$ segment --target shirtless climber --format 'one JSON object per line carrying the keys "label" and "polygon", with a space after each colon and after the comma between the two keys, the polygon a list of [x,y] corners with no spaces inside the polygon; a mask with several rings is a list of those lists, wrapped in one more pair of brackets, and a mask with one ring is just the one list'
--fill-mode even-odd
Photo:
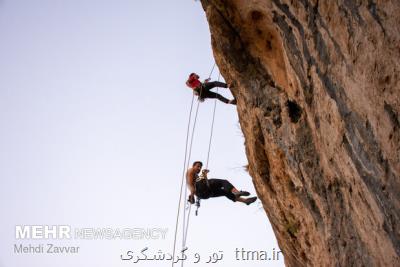
{"label": "shirtless climber", "polygon": [[203,164],[199,161],[194,161],[192,168],[189,168],[186,174],[187,184],[191,193],[188,200],[190,203],[194,204],[195,200],[194,199],[195,194],[199,199],[207,199],[211,197],[215,197],[224,196],[231,200],[235,202],[242,202],[248,205],[256,201],[257,197],[244,198],[241,196],[249,196],[251,193],[244,191],[238,191],[229,181],[221,179],[208,179],[207,174],[209,170],[204,169],[199,177],[199,175]]}
{"label": "shirtless climber", "polygon": [[210,91],[212,88],[219,87],[227,88],[228,86],[227,84],[222,82],[216,81],[210,82],[210,79],[206,79],[202,84],[199,79],[200,77],[195,73],[191,73],[189,76],[188,80],[186,81],[186,85],[192,89],[193,89],[194,93],[198,96],[200,101],[204,101],[205,98],[216,98],[224,103],[236,105],[236,99],[229,100],[217,93]]}

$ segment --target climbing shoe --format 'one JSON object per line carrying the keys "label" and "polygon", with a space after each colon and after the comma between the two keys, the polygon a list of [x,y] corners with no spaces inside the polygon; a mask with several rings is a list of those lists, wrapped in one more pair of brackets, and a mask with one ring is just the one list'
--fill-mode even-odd
{"label": "climbing shoe", "polygon": [[250,194],[249,192],[245,191],[241,191],[234,193],[236,197],[247,196],[251,195]]}
{"label": "climbing shoe", "polygon": [[257,199],[257,197],[250,197],[252,198],[247,198],[245,201],[246,204],[249,205],[256,201]]}
{"label": "climbing shoe", "polygon": [[236,105],[237,102],[236,99],[231,99],[233,100],[229,100],[228,103],[234,105]]}
{"label": "climbing shoe", "polygon": [[188,200],[189,203],[194,204],[195,203],[195,199],[193,195],[189,195]]}

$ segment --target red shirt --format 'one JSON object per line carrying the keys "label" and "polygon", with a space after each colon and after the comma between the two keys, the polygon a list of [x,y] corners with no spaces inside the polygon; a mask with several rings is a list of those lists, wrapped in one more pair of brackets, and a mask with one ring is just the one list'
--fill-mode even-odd
{"label": "red shirt", "polygon": [[186,80],[186,85],[189,87],[193,89],[195,89],[201,86],[202,83],[199,80],[199,76],[195,74],[190,76],[189,77],[187,81]]}

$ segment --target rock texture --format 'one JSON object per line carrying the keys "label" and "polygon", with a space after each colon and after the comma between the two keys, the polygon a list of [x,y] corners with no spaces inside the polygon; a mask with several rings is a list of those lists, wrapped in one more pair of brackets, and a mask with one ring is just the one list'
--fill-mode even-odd
{"label": "rock texture", "polygon": [[288,266],[400,266],[400,83],[400,0],[201,0],[210,28],[215,59],[226,81],[234,85],[231,90],[238,100],[237,110],[244,135],[250,175],[272,225]]}

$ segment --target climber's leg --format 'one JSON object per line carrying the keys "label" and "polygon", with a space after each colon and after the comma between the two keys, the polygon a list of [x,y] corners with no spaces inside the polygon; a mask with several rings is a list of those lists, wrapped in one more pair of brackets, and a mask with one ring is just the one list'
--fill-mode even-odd
{"label": "climber's leg", "polygon": [[226,180],[218,179],[209,179],[208,182],[211,194],[211,197],[217,197],[224,196],[234,202],[236,201],[237,197],[232,191],[233,187],[233,185]]}
{"label": "climber's leg", "polygon": [[257,199],[257,197],[256,197],[245,198],[239,197],[236,201],[244,203],[248,205],[249,205],[256,201]]}
{"label": "climber's leg", "polygon": [[211,197],[215,197],[224,196],[233,201],[235,201],[238,197],[239,192],[229,181],[221,179],[209,179],[208,182],[210,190],[212,193]]}
{"label": "climber's leg", "polygon": [[228,85],[225,83],[217,81],[213,81],[215,82],[208,82],[203,84],[203,91],[202,95],[204,95],[203,99],[206,98],[216,98],[222,102],[229,104],[237,105],[236,104],[236,99],[229,100],[217,93],[209,91],[213,88],[218,87],[228,88]]}
{"label": "climber's leg", "polygon": [[221,95],[217,93],[209,91],[207,91],[204,95],[206,96],[203,98],[212,98],[212,99],[216,98],[222,102],[227,104],[230,103],[230,100],[227,99]]}
{"label": "climber's leg", "polygon": [[207,90],[211,90],[212,88],[219,87],[226,88],[229,86],[225,83],[217,81],[212,81],[214,82],[208,82],[203,84],[204,88]]}
{"label": "climber's leg", "polygon": [[254,202],[257,198],[258,197],[246,198],[242,198],[242,196],[249,196],[250,194],[249,192],[237,190],[229,181],[222,179],[209,179],[208,182],[211,194],[210,193],[210,197],[215,197],[224,196],[231,200],[235,202],[236,201],[242,202],[248,205]]}

